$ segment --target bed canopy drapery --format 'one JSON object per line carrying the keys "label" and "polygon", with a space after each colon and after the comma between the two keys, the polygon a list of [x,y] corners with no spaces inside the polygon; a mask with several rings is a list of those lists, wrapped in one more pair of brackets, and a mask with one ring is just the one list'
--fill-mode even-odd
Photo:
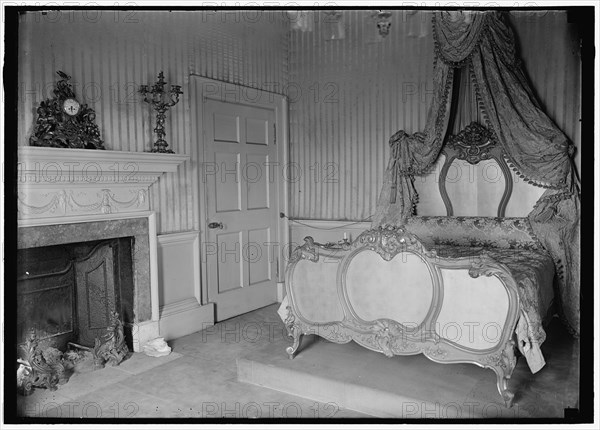
{"label": "bed canopy drapery", "polygon": [[413,176],[427,173],[439,156],[452,122],[456,120],[456,101],[469,100],[457,84],[469,83],[477,101],[476,114],[493,134],[492,138],[501,146],[507,162],[520,177],[532,184],[546,189],[528,216],[531,226],[537,237],[552,256],[557,266],[558,280],[559,310],[563,320],[574,336],[579,334],[580,289],[579,284],[579,242],[580,200],[578,178],[573,162],[574,146],[565,135],[543,111],[528,83],[516,53],[514,37],[504,13],[496,11],[443,11],[433,13],[433,30],[435,45],[434,78],[434,93],[428,112],[425,130],[409,135],[401,129],[390,138],[390,157],[372,226],[405,224],[407,218],[415,214],[417,194],[413,184]]}

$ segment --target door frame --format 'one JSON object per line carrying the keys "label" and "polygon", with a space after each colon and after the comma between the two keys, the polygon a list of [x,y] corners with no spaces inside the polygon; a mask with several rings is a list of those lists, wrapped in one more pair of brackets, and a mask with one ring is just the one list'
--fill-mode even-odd
{"label": "door frame", "polygon": [[[200,240],[198,244],[200,253],[201,269],[201,305],[208,304],[208,289],[207,260],[204,254],[203,245],[206,241],[207,217],[207,185],[203,180],[203,170],[200,164],[205,159],[206,141],[204,133],[203,121],[196,121],[197,117],[204,119],[204,99],[210,99],[224,102],[231,101],[252,106],[273,109],[275,113],[277,157],[277,178],[275,182],[276,190],[276,200],[275,204],[277,212],[287,214],[289,205],[288,194],[289,184],[285,177],[289,155],[288,102],[286,96],[279,94],[245,86],[204,77],[200,75],[190,74],[190,109],[192,148],[191,161],[196,169],[197,188],[192,186],[192,192],[199,196],[198,202]],[[289,242],[289,223],[287,217],[279,217],[277,225],[278,258],[277,273],[277,298],[282,299],[285,268],[287,260],[286,253]],[[258,98],[262,102],[254,102]]]}

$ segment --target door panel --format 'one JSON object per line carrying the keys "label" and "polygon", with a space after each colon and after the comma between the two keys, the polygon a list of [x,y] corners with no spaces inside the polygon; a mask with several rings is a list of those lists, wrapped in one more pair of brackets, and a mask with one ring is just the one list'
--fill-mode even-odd
{"label": "door panel", "polygon": [[271,281],[271,266],[269,263],[270,256],[266,254],[269,252],[268,246],[270,239],[271,232],[270,228],[248,230],[248,244],[246,248],[244,257],[248,259],[249,263],[249,285],[253,285],[265,281]]}
{"label": "door panel", "polygon": [[247,154],[245,166],[243,173],[247,183],[247,210],[262,209],[267,209],[270,207],[269,194],[269,178],[265,166],[269,166],[269,159],[268,155],[258,154]]}
{"label": "door panel", "polygon": [[233,116],[219,113],[215,113],[213,117],[214,142],[231,143],[240,143],[239,116]]}
{"label": "door panel", "polygon": [[246,143],[251,144],[268,145],[269,129],[269,121],[262,119],[250,118],[246,118]]}
{"label": "door panel", "polygon": [[208,300],[215,303],[215,320],[220,321],[273,303],[277,300],[275,275],[277,261],[275,245],[278,217],[276,205],[275,166],[271,166],[269,161],[278,159],[274,133],[275,110],[209,99],[205,99],[203,106],[204,115],[205,159],[209,162],[204,172],[207,193],[206,218],[207,222],[205,238],[209,245],[206,249],[208,292]]}
{"label": "door panel", "polygon": [[218,270],[218,291],[221,293],[242,287],[242,276],[243,272],[242,255],[242,231],[237,232],[217,234],[216,241],[219,245],[217,262]]}
{"label": "door panel", "polygon": [[214,190],[216,202],[216,212],[220,212],[241,211],[241,205],[240,158],[240,153],[222,153],[214,152],[214,158],[215,168],[217,177],[214,181]]}

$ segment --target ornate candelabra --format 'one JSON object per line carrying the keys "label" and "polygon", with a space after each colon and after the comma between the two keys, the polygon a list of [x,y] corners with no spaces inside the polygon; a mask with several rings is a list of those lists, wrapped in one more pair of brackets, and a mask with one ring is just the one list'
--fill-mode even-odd
{"label": "ornate candelabra", "polygon": [[162,71],[158,74],[158,81],[150,90],[148,85],[141,85],[139,91],[144,97],[144,101],[152,105],[157,112],[157,123],[154,131],[157,135],[159,139],[155,142],[151,152],[168,153],[173,153],[172,149],[167,149],[168,144],[164,138],[165,134],[164,126],[165,120],[165,112],[171,107],[178,103],[180,94],[183,94],[179,85],[171,85],[171,89],[168,93],[169,99],[165,100],[166,93],[164,88],[166,83],[164,79],[164,75]]}

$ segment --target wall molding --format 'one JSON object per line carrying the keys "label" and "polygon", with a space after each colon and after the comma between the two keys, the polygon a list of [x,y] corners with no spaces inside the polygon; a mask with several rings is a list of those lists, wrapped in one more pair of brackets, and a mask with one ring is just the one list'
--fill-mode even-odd
{"label": "wall molding", "polygon": [[192,231],[187,231],[161,234],[157,236],[160,244],[165,246],[177,244],[186,243],[192,241],[197,240],[200,232],[197,229]]}
{"label": "wall molding", "polygon": [[[166,303],[161,303],[159,313],[159,324],[160,336],[168,340],[187,335],[196,332],[214,324],[214,303],[203,303],[203,297],[201,291],[202,277],[201,279],[200,259],[199,230],[157,235],[157,241],[159,249],[159,261],[161,277],[161,289],[163,300],[166,295],[164,288],[178,288],[176,295],[185,297],[177,301]],[[182,282],[174,285],[164,285],[164,279],[165,273],[169,274],[170,269],[165,262],[182,254],[191,256],[192,263],[183,270],[179,268],[171,269],[176,271],[176,276],[181,275]],[[171,278],[175,275],[170,273]]]}
{"label": "wall molding", "polygon": [[[195,230],[191,231],[157,235],[157,244],[164,252],[171,248],[181,246],[189,246],[192,256],[192,261],[195,263],[191,266],[193,283],[191,290],[193,291],[193,296],[199,305],[207,302],[205,297],[204,300],[201,291],[202,284],[200,264],[201,264],[200,257],[199,231]],[[162,261],[158,263],[162,265]]]}

